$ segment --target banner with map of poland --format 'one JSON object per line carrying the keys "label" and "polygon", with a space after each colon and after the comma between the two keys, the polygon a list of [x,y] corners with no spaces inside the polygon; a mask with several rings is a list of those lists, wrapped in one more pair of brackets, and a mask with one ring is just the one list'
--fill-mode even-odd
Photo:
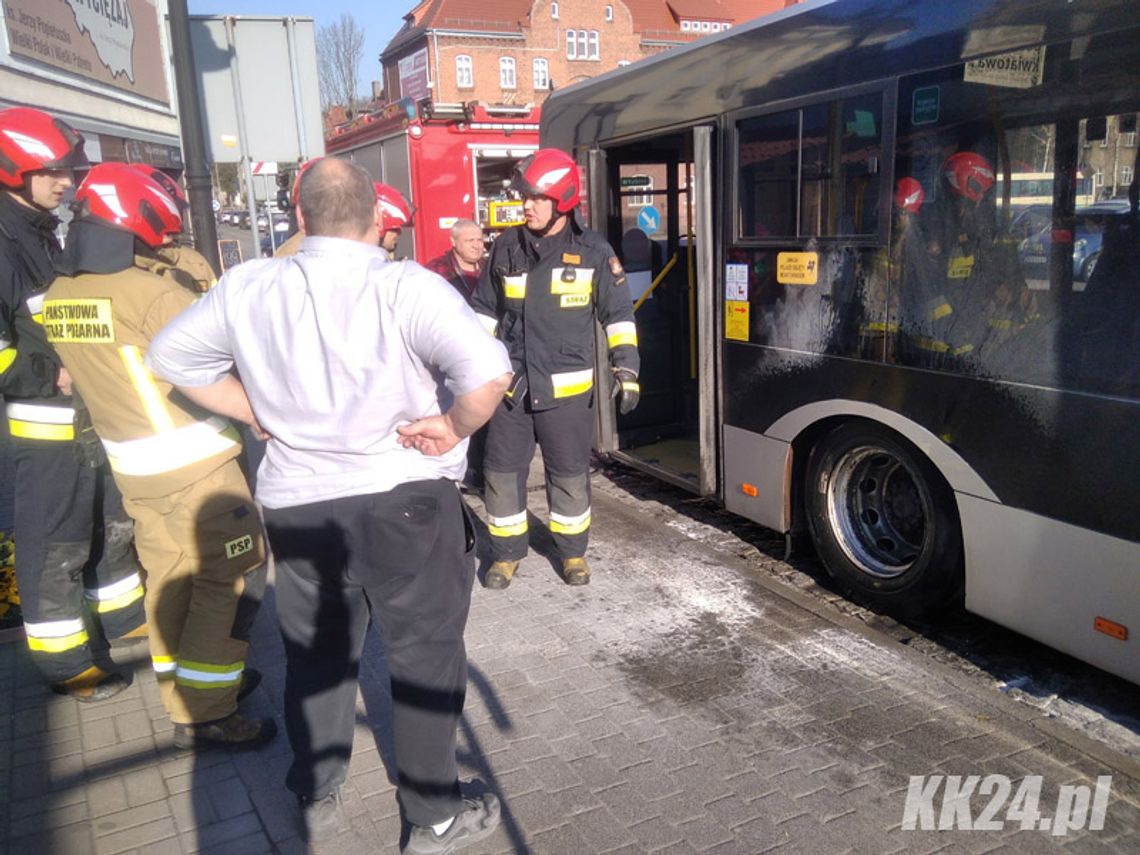
{"label": "banner with map of poland", "polygon": [[170,100],[167,84],[166,62],[160,35],[160,20],[155,0],[2,0],[10,54],[46,64],[62,71],[168,105]]}

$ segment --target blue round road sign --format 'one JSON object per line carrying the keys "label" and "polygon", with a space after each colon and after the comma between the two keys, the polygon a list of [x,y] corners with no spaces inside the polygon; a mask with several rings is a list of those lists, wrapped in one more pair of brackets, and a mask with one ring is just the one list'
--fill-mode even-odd
{"label": "blue round road sign", "polygon": [[641,208],[637,216],[637,226],[648,235],[651,236],[659,230],[661,220],[659,211],[652,204]]}

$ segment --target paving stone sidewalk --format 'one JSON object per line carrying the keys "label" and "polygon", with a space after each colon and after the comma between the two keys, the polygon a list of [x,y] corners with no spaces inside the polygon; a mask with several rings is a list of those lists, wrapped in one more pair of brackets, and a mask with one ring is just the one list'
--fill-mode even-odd
{"label": "paving stone sidewalk", "polygon": [[[505,820],[494,836],[464,852],[581,855],[592,853],[934,852],[1136,852],[1140,846],[1140,784],[1130,760],[1068,738],[1013,702],[976,691],[960,675],[750,574],[744,564],[686,536],[683,525],[597,490],[590,557],[596,574],[588,588],[567,588],[543,554],[550,543],[532,519],[533,552],[507,591],[475,589],[467,638],[472,677],[459,737],[462,772],[502,796]],[[327,845],[308,847],[298,836],[296,808],[282,784],[290,753],[283,735],[259,753],[188,753],[175,750],[143,646],[113,651],[116,661],[134,672],[134,685],[116,700],[87,708],[42,689],[20,643],[0,647],[0,837],[0,850],[11,855],[90,855],[182,853],[397,853],[402,828],[391,779],[390,703],[380,635],[371,632],[362,664],[356,740],[344,802],[353,828]],[[987,805],[997,808],[991,830],[962,831],[963,813],[944,812],[954,831],[904,830],[901,825],[911,775],[1008,776],[1015,793],[1026,776],[1041,776],[1040,812],[1051,819],[1062,786],[1094,787],[1099,776],[1112,776],[1103,827],[1060,834],[1005,819],[1013,794],[975,792],[965,805],[974,823]],[[265,672],[264,683],[246,703],[252,713],[280,716],[285,667],[270,596],[258,619],[250,662]],[[541,490],[532,491],[532,511],[546,519]],[[930,807],[934,823],[944,814],[940,787]]]}

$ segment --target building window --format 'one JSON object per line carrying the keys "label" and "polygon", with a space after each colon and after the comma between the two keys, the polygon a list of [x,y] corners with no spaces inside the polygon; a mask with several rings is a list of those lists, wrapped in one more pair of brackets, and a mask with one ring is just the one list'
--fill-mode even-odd
{"label": "building window", "polygon": [[626,206],[640,208],[653,204],[654,200],[652,193],[653,189],[653,184],[651,176],[642,174],[637,174],[629,176],[623,176],[622,181],[627,182],[630,186],[638,189],[626,197]]}
{"label": "building window", "polygon": [[1133,168],[1129,166],[1121,166],[1121,185],[1131,185],[1133,178]]}
{"label": "building window", "polygon": [[1094,189],[1104,186],[1104,176],[1103,169],[1095,169],[1093,176],[1093,183]]}
{"label": "building window", "polygon": [[573,60],[599,59],[599,33],[595,30],[588,31],[584,30],[567,30],[566,36],[567,58]]}
{"label": "building window", "polygon": [[544,58],[537,58],[533,60],[533,88],[537,91],[545,90],[549,89],[549,71],[548,60]]}
{"label": "building window", "polygon": [[456,78],[457,86],[461,88],[469,88],[473,87],[473,68],[471,55],[460,55],[456,57]]}
{"label": "building window", "polygon": [[608,4],[605,8],[605,20],[609,22],[613,22],[613,6]]}
{"label": "building window", "polygon": [[681,22],[681,29],[684,33],[690,31],[690,23],[687,19]]}
{"label": "building window", "polygon": [[516,67],[514,58],[510,57],[500,57],[500,86],[504,89],[516,89]]}
{"label": "building window", "polygon": [[720,32],[721,26],[719,22],[713,22],[711,26],[711,30],[715,33]]}
{"label": "building window", "polygon": [[559,20],[559,4],[556,2],[551,2],[551,18],[555,20]]}
{"label": "building window", "polygon": [[704,32],[709,32],[711,27],[710,22],[706,21],[701,22],[701,30]]}
{"label": "building window", "polygon": [[1124,147],[1136,147],[1136,132],[1127,132],[1121,135],[1121,142]]}

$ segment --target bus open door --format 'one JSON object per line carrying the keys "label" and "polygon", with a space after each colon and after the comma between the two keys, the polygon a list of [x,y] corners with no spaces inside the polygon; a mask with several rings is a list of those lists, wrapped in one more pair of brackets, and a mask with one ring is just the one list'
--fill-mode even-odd
{"label": "bus open door", "polygon": [[[629,464],[704,495],[717,493],[716,376],[716,282],[713,250],[715,233],[711,191],[714,168],[713,127],[698,127],[666,136],[591,151],[589,157],[590,220],[593,228],[606,236],[622,261],[634,303],[641,358],[641,399],[638,408],[626,416],[617,415],[612,407],[599,407],[598,448]],[[606,352],[602,338],[599,353]],[[608,374],[602,364],[598,372]]]}

